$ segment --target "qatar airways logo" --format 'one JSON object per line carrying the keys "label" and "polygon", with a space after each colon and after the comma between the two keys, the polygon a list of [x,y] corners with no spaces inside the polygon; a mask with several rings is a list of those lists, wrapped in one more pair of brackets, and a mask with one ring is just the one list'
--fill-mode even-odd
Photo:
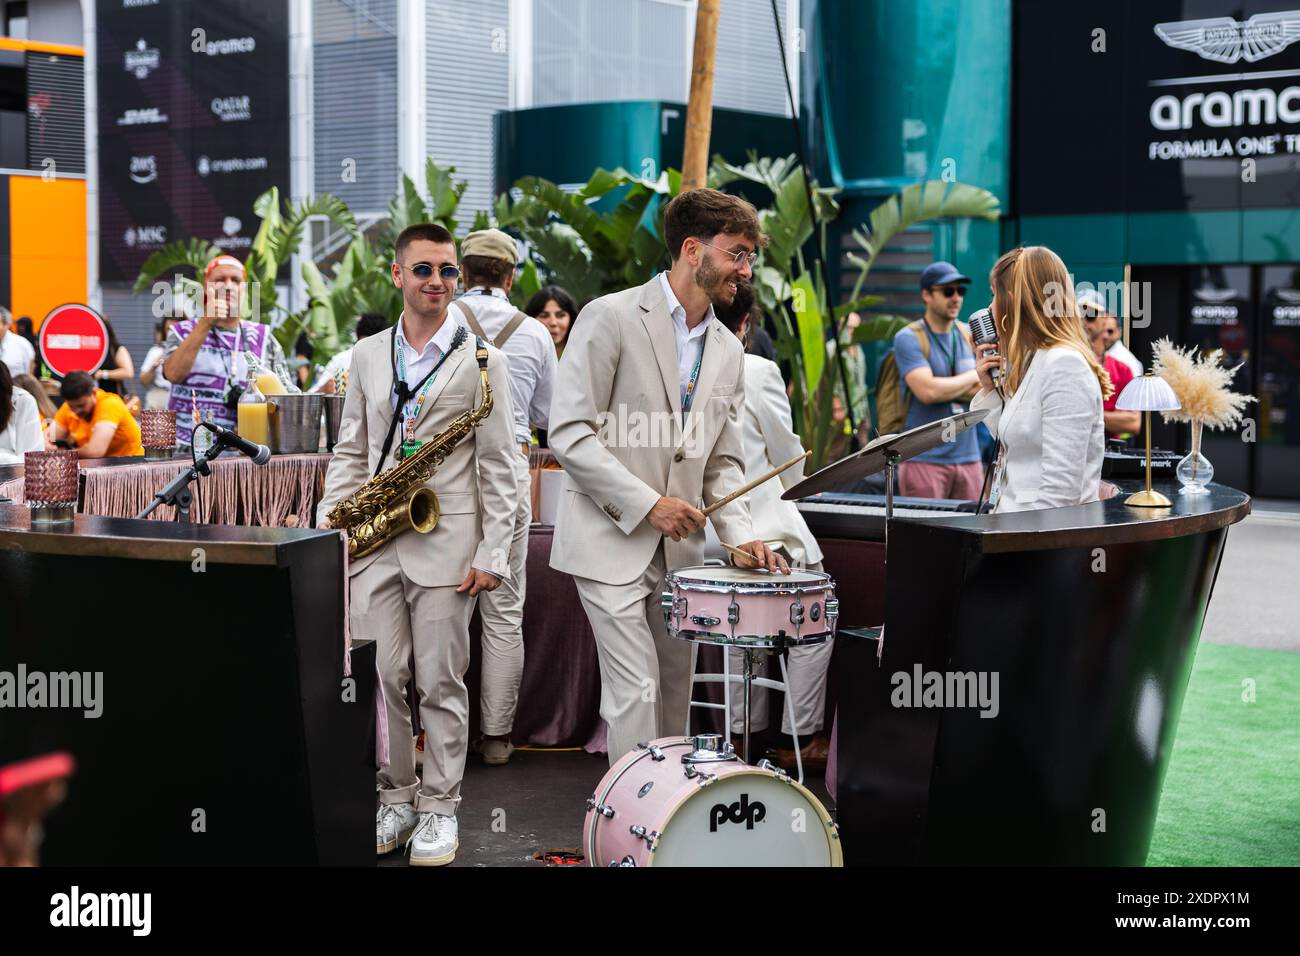
{"label": "qatar airways logo", "polygon": [[223,122],[246,121],[251,119],[251,104],[249,95],[242,96],[216,97],[211,102],[211,111]]}
{"label": "qatar airways logo", "polygon": [[1300,9],[1252,15],[1247,21],[1239,21],[1229,16],[1155,24],[1154,32],[1170,47],[1195,53],[1205,59],[1230,65],[1242,60],[1252,63],[1271,57],[1300,39]]}

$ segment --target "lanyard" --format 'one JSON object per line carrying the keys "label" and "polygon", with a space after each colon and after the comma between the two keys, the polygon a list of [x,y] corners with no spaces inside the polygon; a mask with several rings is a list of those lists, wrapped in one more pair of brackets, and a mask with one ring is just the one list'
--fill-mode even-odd
{"label": "lanyard", "polygon": [[689,379],[682,391],[681,405],[683,414],[689,413],[693,403],[694,393],[701,367],[707,337],[707,333],[701,337],[700,348]]}
{"label": "lanyard", "polygon": [[956,357],[957,345],[956,341],[957,331],[955,327],[950,330],[950,350],[944,349],[940,342],[927,325],[927,332],[942,355],[949,361],[950,367],[950,376],[956,377]]}
{"label": "lanyard", "polygon": [[[397,328],[393,327],[390,343],[390,356],[393,372],[393,391],[397,393],[398,403],[391,419],[378,464],[375,471],[376,476],[381,472],[390,452],[399,416],[412,393],[405,380],[404,350],[397,347]],[[448,357],[457,350],[464,341],[468,334],[463,326],[458,326],[449,347],[421,382],[416,384],[416,388],[426,392],[429,384]],[[402,458],[402,454],[406,441],[399,449],[398,460]],[[402,367],[400,377],[398,373],[399,360]],[[419,402],[423,402],[423,393]]]}
{"label": "lanyard", "polygon": [[[439,369],[455,346],[454,345],[438,359],[416,394],[413,398],[406,400],[401,409],[404,426],[404,440],[408,442],[413,441],[416,421]],[[404,382],[406,381],[405,346],[397,348],[397,361],[400,378]]]}
{"label": "lanyard", "polygon": [[234,347],[228,351],[225,345],[215,327],[208,333],[215,338],[218,346],[217,350],[221,355],[226,374],[227,387],[232,384],[233,371],[232,356],[236,351],[243,352],[243,330],[241,321],[236,331],[236,339]]}

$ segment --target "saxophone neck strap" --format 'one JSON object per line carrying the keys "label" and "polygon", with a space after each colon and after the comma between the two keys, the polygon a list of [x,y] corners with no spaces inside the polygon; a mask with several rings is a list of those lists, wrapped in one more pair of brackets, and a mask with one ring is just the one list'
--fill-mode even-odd
{"label": "saxophone neck strap", "polygon": [[[374,475],[376,477],[381,473],[392,449],[393,442],[397,426],[402,417],[403,407],[415,395],[433,378],[446,360],[461,347],[468,336],[465,326],[458,326],[450,346],[429,371],[414,387],[410,386],[398,372],[397,359],[397,326],[393,326],[390,351],[393,379],[393,391],[397,400],[393,410],[381,453]],[[477,339],[480,368],[486,368],[486,349],[481,340]]]}

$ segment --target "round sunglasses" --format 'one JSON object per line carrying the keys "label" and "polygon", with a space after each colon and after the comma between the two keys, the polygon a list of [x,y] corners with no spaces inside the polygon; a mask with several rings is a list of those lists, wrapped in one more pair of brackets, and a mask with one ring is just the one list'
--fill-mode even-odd
{"label": "round sunglasses", "polygon": [[[431,265],[421,262],[412,267],[406,267],[413,275],[422,280],[426,280],[432,277],[434,273],[434,269]],[[440,267],[437,271],[441,279],[452,280],[459,278],[461,271],[460,266],[448,264]]]}

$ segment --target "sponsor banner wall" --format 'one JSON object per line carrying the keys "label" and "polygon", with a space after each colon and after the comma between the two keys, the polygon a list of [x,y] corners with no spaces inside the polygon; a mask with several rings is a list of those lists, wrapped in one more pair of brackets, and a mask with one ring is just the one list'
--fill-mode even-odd
{"label": "sponsor banner wall", "polygon": [[287,0],[205,0],[204,4],[165,0],[99,0],[97,11],[101,255],[100,276],[103,282],[133,281],[147,257],[166,243],[191,238],[206,239],[243,258],[258,224],[251,210],[255,197],[275,185],[287,196],[289,181]]}
{"label": "sponsor banner wall", "polygon": [[1017,5],[1015,79],[1017,140],[1016,211],[1020,215],[1293,207],[1300,205],[1300,0],[1143,0],[1094,0],[1088,4],[1024,3]]}

